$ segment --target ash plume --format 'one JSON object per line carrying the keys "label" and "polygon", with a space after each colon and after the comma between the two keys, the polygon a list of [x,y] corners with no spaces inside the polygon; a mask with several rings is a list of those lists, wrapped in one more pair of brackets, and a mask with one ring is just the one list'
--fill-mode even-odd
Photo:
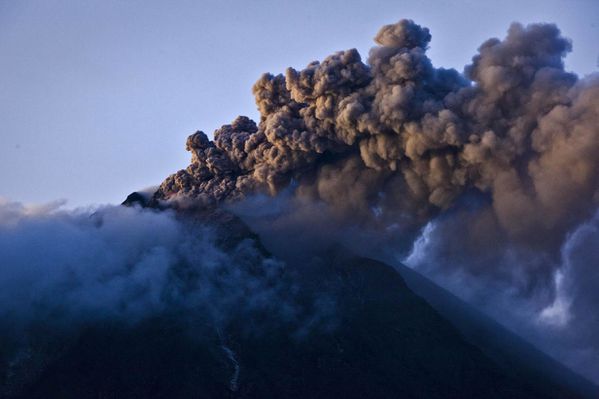
{"label": "ash plume", "polygon": [[258,124],[243,116],[215,131],[213,142],[201,131],[189,136],[186,146],[193,156],[189,167],[168,178],[159,188],[156,199],[188,197],[194,200],[221,203],[261,192],[276,194],[294,182],[298,196],[306,196],[332,205],[336,209],[372,220],[375,208],[386,222],[400,217],[420,224],[453,205],[466,192],[474,190],[488,195],[493,217],[510,238],[538,247],[556,246],[570,228],[591,215],[598,199],[599,109],[599,80],[595,75],[582,80],[564,70],[562,59],[572,47],[553,24],[512,25],[505,40],[492,39],[484,42],[463,75],[451,69],[435,68],[425,54],[431,36],[428,30],[407,19],[383,27],[374,39],[378,45],[371,50],[366,65],[354,49],[336,53],[321,62],[313,62],[300,72],[289,67],[285,75],[263,75],[253,87],[261,119]]}
{"label": "ash plume", "polygon": [[[505,38],[486,40],[463,72],[433,66],[426,53],[432,34],[409,19],[380,29],[365,63],[355,49],[337,52],[320,62],[312,62],[302,70],[288,69],[284,75],[264,74],[252,87],[261,119],[257,123],[243,116],[215,131],[213,140],[199,130],[188,138],[186,146],[193,156],[189,166],[166,179],[154,195],[153,202],[168,201],[181,204],[240,206],[258,195],[290,196],[293,204],[310,204],[314,216],[324,212],[336,226],[355,226],[374,232],[375,247],[385,247],[399,259],[408,259],[441,282],[458,275],[449,285],[459,291],[461,285],[471,288],[473,300],[480,299],[474,287],[493,287],[487,303],[526,303],[527,314],[538,315],[551,306],[559,295],[556,276],[567,271],[570,276],[579,276],[574,262],[566,269],[563,254],[573,232],[595,215],[599,197],[599,75],[580,77],[565,70],[563,60],[573,46],[554,24],[511,25]],[[598,329],[581,339],[579,343],[594,354],[599,354]],[[366,251],[370,240],[357,240],[357,251]],[[596,267],[587,266],[588,277],[597,283]],[[407,245],[418,238],[426,253],[416,254],[417,245]],[[310,217],[300,222],[309,230]],[[590,303],[578,298],[572,303]],[[599,369],[592,376],[599,381]],[[292,237],[286,245],[294,247]]]}

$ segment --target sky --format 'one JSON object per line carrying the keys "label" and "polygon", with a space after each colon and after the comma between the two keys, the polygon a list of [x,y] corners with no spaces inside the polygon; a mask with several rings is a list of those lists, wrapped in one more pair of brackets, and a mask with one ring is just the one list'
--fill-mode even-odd
{"label": "sky", "polygon": [[573,42],[573,51],[566,59],[566,68],[582,76],[599,70],[599,0],[519,1],[431,1],[289,1],[259,0],[231,1],[22,1],[0,0],[0,197],[34,204],[64,199],[69,207],[120,202],[132,191],[159,184],[165,177],[188,164],[190,156],[184,149],[186,137],[198,129],[210,133],[239,115],[258,117],[250,87],[264,72],[281,73],[289,66],[300,68],[337,50],[357,48],[365,59],[380,26],[408,17],[431,29],[432,39],[429,55],[435,65],[462,70],[485,39],[504,36],[510,22],[555,22]]}

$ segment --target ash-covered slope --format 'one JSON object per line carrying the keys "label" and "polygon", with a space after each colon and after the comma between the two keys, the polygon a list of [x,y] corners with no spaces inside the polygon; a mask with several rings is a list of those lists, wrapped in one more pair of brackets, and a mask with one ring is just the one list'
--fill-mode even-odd
{"label": "ash-covered slope", "polygon": [[[452,324],[408,288],[395,269],[377,261],[348,255],[345,249],[334,248],[303,265],[290,265],[298,305],[313,306],[320,315],[278,322],[259,312],[240,312],[226,323],[216,325],[199,316],[192,318],[193,309],[186,309],[184,314],[177,313],[176,309],[146,318],[133,324],[119,322],[92,324],[73,336],[52,341],[56,347],[36,375],[27,382],[17,397],[28,398],[189,398],[193,397],[216,398],[329,398],[335,396],[346,398],[532,398],[576,398],[585,396],[540,375],[510,373],[462,336]],[[231,250],[245,240],[259,241],[239,219],[220,210],[204,210],[186,214],[185,218],[209,223],[220,232],[220,246]],[[293,275],[297,268],[301,266],[301,274]],[[328,305],[333,311],[323,311]],[[40,344],[47,353],[52,351]]]}

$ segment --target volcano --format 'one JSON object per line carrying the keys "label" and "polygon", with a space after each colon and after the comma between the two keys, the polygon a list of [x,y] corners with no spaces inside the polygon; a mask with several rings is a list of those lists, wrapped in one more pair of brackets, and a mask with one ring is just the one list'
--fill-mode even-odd
{"label": "volcano", "polygon": [[[333,247],[319,253],[306,265],[290,265],[302,268],[298,288],[300,302],[316,295],[334,299],[334,316],[326,327],[304,327],[300,332],[294,323],[260,323],[261,314],[242,314],[222,328],[196,322],[175,312],[168,312],[143,319],[134,325],[111,323],[90,324],[69,339],[41,339],[29,354],[30,362],[23,362],[18,372],[4,361],[1,371],[12,385],[12,397],[21,398],[304,398],[481,398],[593,398],[599,392],[592,384],[535,350],[532,346],[495,324],[413,271],[405,268],[398,269],[372,259],[349,255],[347,250]],[[244,241],[251,240],[265,256],[271,256],[247,226],[237,218],[221,210],[186,212],[185,219],[210,225],[219,232],[219,245],[227,251]],[[144,201],[142,195],[134,194],[123,204],[135,207]],[[261,325],[259,331],[248,333],[247,324]],[[10,374],[19,372],[21,380],[10,380]]]}
{"label": "volcano", "polygon": [[[185,141],[192,162],[147,193],[133,193],[119,206],[103,206],[88,212],[39,209],[0,201],[0,340],[0,396],[13,398],[598,398],[597,367],[599,324],[596,314],[599,225],[599,79],[596,74],[580,78],[565,69],[563,59],[573,46],[554,24],[511,25],[505,38],[485,40],[463,72],[435,67],[426,54],[432,37],[428,29],[406,19],[381,27],[365,63],[356,49],[339,51],[298,71],[290,67],[283,75],[263,74],[253,87],[260,120],[239,116],[209,136],[198,130]],[[548,336],[534,341],[545,353],[481,312],[479,297],[513,319],[504,323],[523,336]],[[417,272],[427,272],[437,282],[457,276],[461,281],[446,287],[454,293],[471,288],[480,296],[464,302]],[[421,265],[409,264],[410,247]],[[394,262],[401,258],[413,268]],[[577,374],[547,354],[575,369]],[[523,304],[522,313],[512,307]]]}

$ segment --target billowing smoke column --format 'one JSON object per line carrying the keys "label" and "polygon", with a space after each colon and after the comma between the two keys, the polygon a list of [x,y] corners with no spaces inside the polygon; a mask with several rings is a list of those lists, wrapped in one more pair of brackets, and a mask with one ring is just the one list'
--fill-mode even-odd
{"label": "billowing smoke column", "polygon": [[[491,39],[483,43],[462,75],[453,69],[434,68],[425,51],[432,37],[428,30],[407,19],[383,27],[375,37],[377,46],[371,49],[366,64],[355,49],[335,53],[321,62],[313,62],[300,72],[289,67],[285,75],[264,74],[253,87],[260,115],[259,124],[243,116],[215,131],[213,142],[202,132],[193,133],[186,142],[192,157],[191,165],[166,179],[154,196],[155,200],[176,200],[198,204],[219,204],[235,202],[258,193],[277,194],[284,190],[299,198],[325,205],[340,220],[388,232],[398,225],[413,235],[429,224],[426,249],[445,276],[461,270],[517,297],[536,298],[532,306],[537,314],[556,301],[558,271],[564,267],[563,250],[569,234],[594,214],[599,198],[599,76],[593,75],[581,79],[564,69],[563,58],[572,48],[570,43],[553,24],[511,25],[505,40]],[[589,279],[599,281],[595,268]],[[599,342],[590,353],[599,353]]]}
{"label": "billowing smoke column", "polygon": [[253,88],[261,118],[259,125],[243,116],[217,130],[211,142],[202,131],[189,136],[186,148],[193,153],[190,166],[167,178],[155,196],[161,200],[184,197],[211,203],[238,199],[257,192],[276,193],[293,183],[298,194],[331,204],[336,211],[389,223],[402,219],[420,224],[457,203],[464,193],[483,193],[490,202],[490,218],[510,239],[539,248],[558,248],[566,232],[592,214],[599,197],[599,77],[580,79],[564,70],[562,59],[572,46],[553,24],[512,25],[505,40],[491,39],[484,43],[463,75],[451,69],[434,68],[425,53],[431,37],[428,30],[407,19],[381,28],[375,39],[378,45],[372,49],[365,65],[355,49],[339,52],[300,71],[289,68],[285,76],[264,74]]}

